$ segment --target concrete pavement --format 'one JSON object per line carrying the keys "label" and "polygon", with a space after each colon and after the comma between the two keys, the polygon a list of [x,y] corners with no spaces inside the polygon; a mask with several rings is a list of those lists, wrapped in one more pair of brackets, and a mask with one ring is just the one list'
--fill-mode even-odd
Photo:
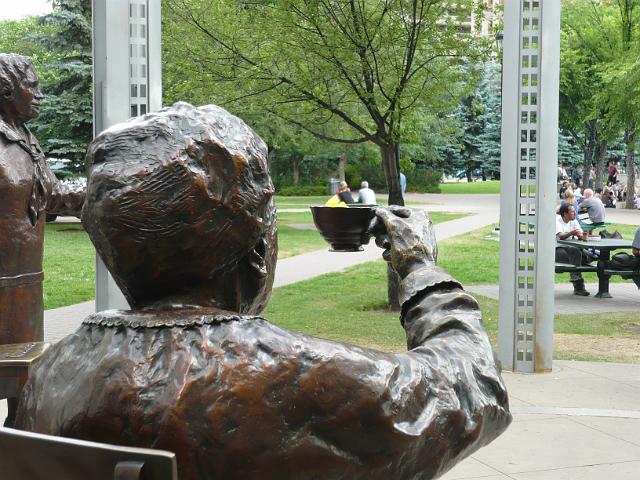
{"label": "concrete pavement", "polygon": [[[566,274],[566,282],[554,284],[555,306],[556,313],[565,314],[585,314],[611,312],[640,312],[640,291],[631,280],[619,283],[611,283],[609,288],[612,298],[608,299],[597,298],[593,295],[598,291],[598,283],[586,284],[586,289],[592,294],[586,298],[573,295],[573,287],[569,282],[569,274]],[[487,284],[485,285],[468,285],[464,287],[471,292],[498,300],[499,296],[499,284]],[[640,323],[640,313],[637,319]]]}
{"label": "concrete pavement", "polygon": [[525,375],[503,373],[508,389],[514,420],[508,430],[491,444],[479,450],[443,476],[442,480],[639,480],[640,474],[640,365],[563,361],[555,361],[553,373]]}

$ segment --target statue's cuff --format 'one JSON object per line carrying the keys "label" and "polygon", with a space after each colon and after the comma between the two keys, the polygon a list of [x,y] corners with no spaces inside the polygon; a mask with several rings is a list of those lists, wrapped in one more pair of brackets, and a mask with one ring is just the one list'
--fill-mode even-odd
{"label": "statue's cuff", "polygon": [[434,265],[433,267],[420,269],[412,272],[401,281],[399,295],[400,305],[404,307],[404,304],[423,291],[436,289],[440,285],[452,288],[462,288],[462,285],[452,277],[444,270]]}

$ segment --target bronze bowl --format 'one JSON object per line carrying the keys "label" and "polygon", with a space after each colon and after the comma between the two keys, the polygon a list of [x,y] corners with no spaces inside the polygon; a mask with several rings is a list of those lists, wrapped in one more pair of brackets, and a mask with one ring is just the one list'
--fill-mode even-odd
{"label": "bronze bowl", "polygon": [[374,210],[375,207],[371,205],[350,205],[346,208],[342,207],[310,206],[315,225],[323,237],[331,246],[331,251],[342,252],[351,252],[364,250],[362,245],[368,244],[370,237],[368,230],[371,221],[375,215]]}

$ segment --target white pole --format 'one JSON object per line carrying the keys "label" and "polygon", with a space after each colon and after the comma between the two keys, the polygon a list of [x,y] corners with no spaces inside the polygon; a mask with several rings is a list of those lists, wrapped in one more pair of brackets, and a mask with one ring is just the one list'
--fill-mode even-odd
{"label": "white pole", "polygon": [[549,371],[552,367],[554,296],[555,204],[557,157],[559,65],[560,2],[556,0],[509,0],[504,6],[503,96],[501,172],[501,214],[499,342],[499,357],[505,369],[528,373]]}
{"label": "white pole", "polygon": [[[130,117],[144,114],[161,108],[162,86],[161,71],[160,0],[93,0],[94,110],[94,135],[115,124],[125,121]],[[96,256],[96,311],[114,308],[129,308],[128,304],[100,258]]]}

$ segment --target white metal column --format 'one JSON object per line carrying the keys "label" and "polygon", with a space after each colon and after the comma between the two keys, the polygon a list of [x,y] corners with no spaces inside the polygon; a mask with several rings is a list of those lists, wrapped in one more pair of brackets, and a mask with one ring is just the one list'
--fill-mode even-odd
{"label": "white metal column", "polygon": [[552,366],[554,302],[555,203],[556,187],[558,122],[560,0],[506,0],[504,8],[503,93],[501,175],[499,357],[505,369],[527,373],[550,371]]}
{"label": "white metal column", "polygon": [[[125,121],[130,117],[140,115],[161,108],[161,27],[160,0],[93,0],[94,110],[94,135],[115,124]],[[100,258],[96,256],[96,311],[112,308],[128,308],[127,302],[110,275]]]}

